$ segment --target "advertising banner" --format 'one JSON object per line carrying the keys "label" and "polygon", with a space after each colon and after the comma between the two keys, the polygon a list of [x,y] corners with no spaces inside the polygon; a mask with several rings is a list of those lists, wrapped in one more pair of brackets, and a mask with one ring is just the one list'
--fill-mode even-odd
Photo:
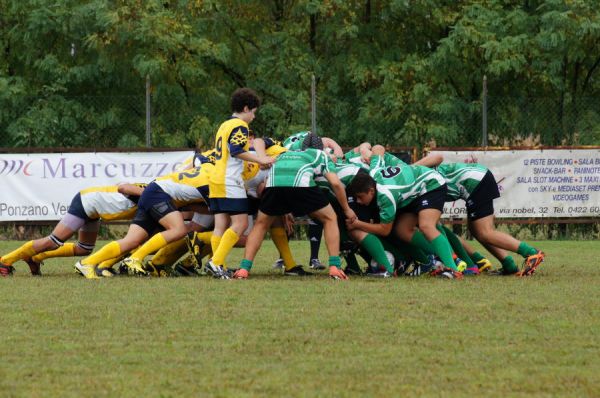
{"label": "advertising banner", "polygon": [[[495,215],[500,218],[537,218],[600,217],[600,149],[544,149],[540,150],[463,151],[430,151],[444,155],[444,162],[478,163],[487,167],[493,173],[502,196],[494,201]],[[446,204],[443,217],[466,218],[465,202],[461,200]]]}
{"label": "advertising banner", "polygon": [[15,154],[0,154],[0,179],[1,183],[0,198],[0,221],[29,221],[60,220],[65,213],[73,198],[79,191],[90,187],[112,185],[124,182],[139,183],[147,183],[157,177],[176,171],[186,159],[193,155],[193,151],[179,151],[175,152],[149,152],[127,153],[115,152],[79,153]]}

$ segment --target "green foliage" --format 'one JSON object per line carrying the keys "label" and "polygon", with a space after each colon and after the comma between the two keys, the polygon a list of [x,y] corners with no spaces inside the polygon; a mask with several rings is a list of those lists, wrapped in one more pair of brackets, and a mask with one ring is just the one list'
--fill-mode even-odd
{"label": "green foliage", "polygon": [[260,92],[264,103],[253,126],[259,134],[281,136],[310,127],[310,86],[313,73],[317,79],[319,132],[347,145],[363,140],[398,145],[425,145],[433,140],[439,145],[478,145],[481,128],[482,80],[487,75],[489,92],[488,125],[494,143],[516,143],[532,135],[545,144],[598,144],[600,83],[600,10],[593,2],[581,0],[537,0],[533,1],[359,0],[178,1],[104,0],[74,1],[27,0],[0,2],[0,135],[4,146],[145,146],[145,78],[152,83],[152,146],[192,146],[209,142],[217,126],[228,116],[228,97],[236,87],[249,86]]}

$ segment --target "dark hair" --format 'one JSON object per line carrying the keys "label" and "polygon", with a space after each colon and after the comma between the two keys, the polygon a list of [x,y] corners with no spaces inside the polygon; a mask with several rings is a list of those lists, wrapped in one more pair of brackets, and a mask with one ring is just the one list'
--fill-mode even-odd
{"label": "dark hair", "polygon": [[368,173],[358,172],[352,180],[347,189],[350,194],[355,195],[355,194],[368,192],[370,188],[376,189],[376,182]]}
{"label": "dark hair", "polygon": [[304,150],[308,148],[323,150],[324,146],[321,137],[320,137],[315,134],[311,132],[309,132],[305,137],[302,143],[302,150]]}
{"label": "dark hair", "polygon": [[239,88],[234,91],[231,97],[231,110],[234,112],[243,112],[245,106],[247,106],[249,110],[259,107],[261,101],[256,92],[249,88]]}

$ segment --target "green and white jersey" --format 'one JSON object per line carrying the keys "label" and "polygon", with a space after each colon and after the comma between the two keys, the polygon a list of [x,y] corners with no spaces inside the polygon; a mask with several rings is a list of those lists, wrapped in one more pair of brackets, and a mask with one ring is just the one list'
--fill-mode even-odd
{"label": "green and white jersey", "polygon": [[266,183],[266,187],[316,187],[315,178],[331,172],[337,172],[337,168],[333,162],[323,151],[310,148],[303,151],[289,151],[281,154],[271,168]]}
{"label": "green and white jersey", "polygon": [[[351,183],[353,179],[360,170],[365,168],[354,164],[334,163],[337,170],[336,173],[342,184],[346,187]],[[315,182],[318,187],[327,190],[331,193],[333,192],[329,183],[327,179],[323,176],[319,176],[315,178]],[[366,170],[368,171],[368,167]]]}
{"label": "green and white jersey", "polygon": [[352,150],[351,150],[344,154],[344,161],[346,164],[365,165],[362,161],[360,153],[354,152],[353,148]]}
{"label": "green and white jersey", "polygon": [[408,205],[415,199],[444,185],[446,181],[439,173],[432,169],[422,166],[414,166],[406,165],[400,160],[401,164],[371,170],[370,175],[375,179],[377,192],[376,193],[377,203],[379,207],[381,223],[390,223],[394,221],[396,210],[404,207]]}
{"label": "green and white jersey", "polygon": [[302,149],[302,144],[305,138],[310,132],[308,131],[304,131],[293,134],[286,139],[285,139],[282,146],[291,151],[301,151]]}
{"label": "green and white jersey", "polygon": [[468,164],[464,163],[446,163],[438,166],[437,171],[445,178],[448,188],[447,197],[452,200],[462,199],[467,200],[480,183],[488,171],[488,169],[482,165],[475,163]]}
{"label": "green and white jersey", "polygon": [[385,152],[383,156],[371,156],[370,168],[372,169],[392,166],[408,165],[400,159],[389,152]]}

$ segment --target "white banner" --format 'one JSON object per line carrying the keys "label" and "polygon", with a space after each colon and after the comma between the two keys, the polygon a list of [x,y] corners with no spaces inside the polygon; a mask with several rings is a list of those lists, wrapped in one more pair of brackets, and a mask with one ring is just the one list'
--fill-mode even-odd
{"label": "white banner", "polygon": [[100,153],[59,153],[37,154],[0,154],[0,179],[1,183],[0,200],[0,221],[60,220],[67,210],[73,197],[82,189],[97,186],[112,185],[123,182],[147,183],[159,176],[174,172],[187,159],[192,155],[193,151],[176,151],[178,152]]}
{"label": "white banner", "polygon": [[[489,168],[494,175],[499,187],[501,198],[494,200],[495,215],[500,218],[593,217],[600,217],[600,149],[563,149],[549,150],[538,150],[469,151],[430,151],[444,155],[444,162],[479,163]],[[460,200],[446,204],[443,217],[466,218],[464,201]]]}

